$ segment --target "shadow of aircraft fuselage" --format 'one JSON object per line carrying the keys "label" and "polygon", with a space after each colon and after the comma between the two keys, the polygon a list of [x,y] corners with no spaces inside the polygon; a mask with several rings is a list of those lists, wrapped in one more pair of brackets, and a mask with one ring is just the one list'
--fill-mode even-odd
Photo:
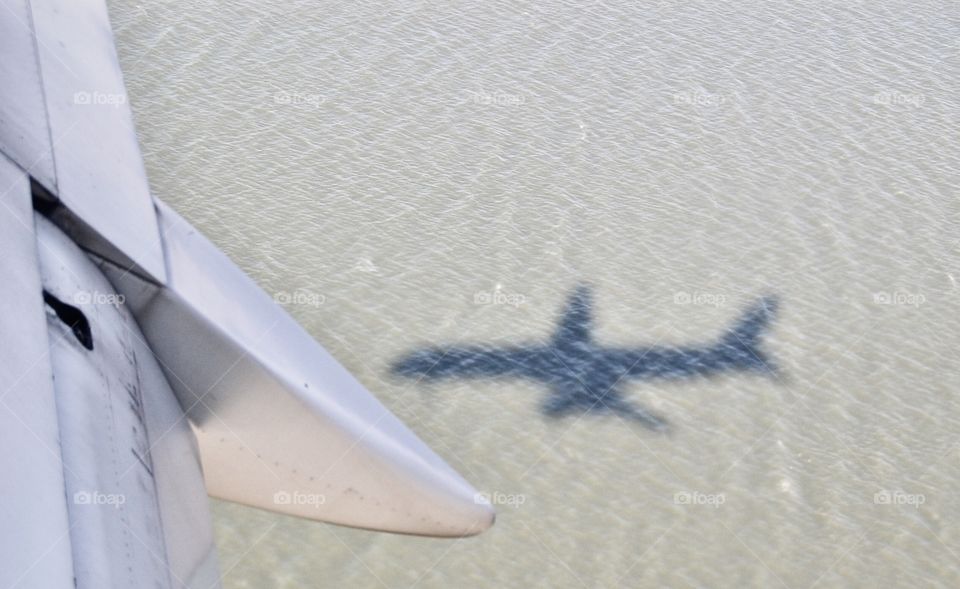
{"label": "shadow of aircraft fuselage", "polygon": [[627,401],[618,387],[625,380],[679,379],[708,376],[731,371],[745,371],[774,374],[776,369],[758,346],[777,309],[777,298],[770,296],[757,299],[718,340],[707,344],[685,347],[658,346],[630,348],[605,347],[595,342],[592,336],[592,297],[588,287],[580,286],[570,296],[555,334],[546,343],[499,347],[478,345],[429,348],[413,352],[393,364],[392,371],[398,375],[426,380],[503,377],[525,378],[545,383],[551,392],[541,407],[545,414],[557,417],[577,411],[611,412],[634,419],[651,429],[662,430],[668,426],[664,419]]}

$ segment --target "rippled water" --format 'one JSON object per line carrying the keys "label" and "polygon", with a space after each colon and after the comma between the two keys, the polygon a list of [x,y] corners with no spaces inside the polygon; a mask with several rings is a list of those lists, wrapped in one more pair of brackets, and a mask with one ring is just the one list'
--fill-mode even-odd
{"label": "rippled water", "polygon": [[[229,504],[215,503],[215,522],[226,587],[718,587],[956,586],[960,584],[958,306],[958,14],[952,3],[699,2],[637,6],[614,3],[169,2],[149,4],[112,0],[109,7],[152,187],[274,295],[303,292],[288,309],[343,363],[470,481],[502,502],[496,527],[478,538],[449,541],[374,534],[277,516]],[[504,344],[547,339],[572,288],[593,285],[596,339],[611,346],[697,343],[719,335],[752,300],[773,293],[782,305],[765,346],[783,371],[783,378],[731,374],[703,380],[631,383],[627,396],[670,419],[669,436],[602,414],[551,420],[540,414],[543,384],[520,380],[419,383],[390,376],[390,363],[419,346],[463,342]]]}

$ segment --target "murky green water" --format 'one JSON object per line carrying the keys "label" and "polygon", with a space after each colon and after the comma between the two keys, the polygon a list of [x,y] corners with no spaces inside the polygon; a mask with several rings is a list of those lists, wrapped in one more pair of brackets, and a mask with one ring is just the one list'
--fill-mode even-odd
{"label": "murky green water", "polygon": [[[958,305],[958,17],[951,3],[662,3],[655,8],[612,3],[458,3],[172,2],[146,4],[112,0],[111,15],[153,191],[206,233],[271,294],[310,292],[288,309],[348,368],[479,489],[502,497],[497,525],[479,538],[445,541],[375,534],[287,518],[223,503],[215,504],[215,522],[226,587],[791,587],[955,586],[960,583]],[[595,287],[597,340],[618,346],[695,342],[715,337],[756,297],[774,292],[783,303],[766,347],[785,372],[782,380],[736,374],[703,381],[633,383],[629,395],[672,421],[669,437],[607,415],[549,421],[538,412],[546,389],[523,381],[416,384],[389,376],[389,362],[419,345],[471,341],[501,343],[546,339],[571,288],[586,281]]]}

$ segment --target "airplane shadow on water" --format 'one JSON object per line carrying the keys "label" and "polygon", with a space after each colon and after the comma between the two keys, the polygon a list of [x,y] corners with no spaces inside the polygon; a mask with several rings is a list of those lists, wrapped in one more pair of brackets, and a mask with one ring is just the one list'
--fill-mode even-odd
{"label": "airplane shadow on water", "polygon": [[776,367],[760,348],[761,339],[775,316],[779,300],[773,296],[762,297],[749,306],[725,333],[712,342],[685,347],[660,346],[625,348],[603,346],[593,339],[592,298],[590,287],[579,285],[569,297],[556,330],[549,341],[505,347],[478,345],[460,345],[422,349],[401,358],[392,365],[392,372],[401,376],[426,380],[508,377],[531,379],[546,384],[551,392],[542,405],[543,413],[552,417],[591,412],[612,413],[635,420],[649,428],[660,431],[669,429],[665,419],[624,399],[618,385],[629,380],[685,379],[738,371],[776,375]]}

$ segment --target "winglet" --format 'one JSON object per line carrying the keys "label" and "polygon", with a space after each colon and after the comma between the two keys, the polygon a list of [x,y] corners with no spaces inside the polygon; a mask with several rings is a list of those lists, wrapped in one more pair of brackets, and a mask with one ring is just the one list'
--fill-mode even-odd
{"label": "winglet", "polygon": [[462,537],[479,533],[493,524],[494,510],[473,488],[392,414],[245,274],[181,217],[158,201],[157,209],[168,257],[168,286],[159,288],[119,269],[104,267],[109,277],[120,288],[196,430],[209,494],[272,511],[356,527],[421,535]]}

